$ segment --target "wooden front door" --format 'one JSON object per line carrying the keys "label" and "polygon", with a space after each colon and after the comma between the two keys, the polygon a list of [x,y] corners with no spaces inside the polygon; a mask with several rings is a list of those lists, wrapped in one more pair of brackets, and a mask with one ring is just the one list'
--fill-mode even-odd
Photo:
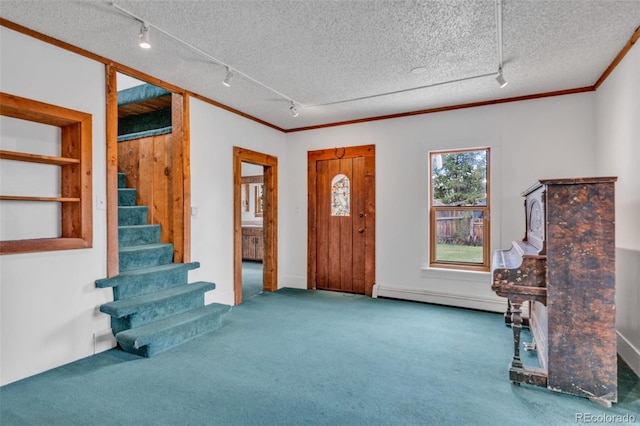
{"label": "wooden front door", "polygon": [[375,279],[375,145],[361,146],[308,152],[309,172],[309,209],[308,288],[328,290],[371,295]]}

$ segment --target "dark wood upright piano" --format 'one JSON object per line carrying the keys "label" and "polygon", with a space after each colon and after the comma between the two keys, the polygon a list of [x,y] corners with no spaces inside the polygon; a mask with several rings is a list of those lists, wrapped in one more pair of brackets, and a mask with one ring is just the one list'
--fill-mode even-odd
{"label": "dark wood upright piano", "polygon": [[[526,234],[522,241],[513,242],[511,249],[494,251],[492,262],[492,290],[509,301],[504,321],[512,326],[514,342],[514,355],[509,370],[509,379],[516,384],[523,383],[545,387],[551,390],[589,398],[605,406],[617,401],[617,355],[615,321],[615,246],[614,190],[615,177],[540,180],[521,194],[525,199]],[[524,343],[525,349],[535,349],[540,366],[531,367],[523,365],[520,355],[522,326],[530,326],[533,343]],[[528,307],[528,318],[522,318],[523,303]]]}

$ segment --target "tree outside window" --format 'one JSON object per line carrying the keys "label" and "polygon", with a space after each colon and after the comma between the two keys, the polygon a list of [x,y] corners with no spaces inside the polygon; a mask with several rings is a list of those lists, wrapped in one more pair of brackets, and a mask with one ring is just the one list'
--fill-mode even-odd
{"label": "tree outside window", "polygon": [[477,270],[489,270],[489,249],[490,245],[489,218],[489,148],[478,148],[466,150],[444,151],[430,152],[430,266]]}

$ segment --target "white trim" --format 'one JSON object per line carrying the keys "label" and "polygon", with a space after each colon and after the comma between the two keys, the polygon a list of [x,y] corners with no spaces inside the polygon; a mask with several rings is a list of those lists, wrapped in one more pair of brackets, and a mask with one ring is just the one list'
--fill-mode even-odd
{"label": "white trim", "polygon": [[416,288],[403,288],[387,286],[375,284],[373,288],[373,298],[386,297],[414,301],[438,304],[459,307],[502,313],[506,312],[507,304],[506,299],[495,297],[487,297],[475,295],[434,291]]}
{"label": "white trim", "polygon": [[492,276],[490,272],[484,272],[453,269],[439,268],[421,267],[421,277],[426,278],[462,281],[467,281],[480,283],[490,285],[491,283]]}
{"label": "white trim", "polygon": [[640,376],[640,349],[637,348],[618,331],[616,331],[617,337],[617,351],[620,356],[629,366],[635,373],[636,375]]}

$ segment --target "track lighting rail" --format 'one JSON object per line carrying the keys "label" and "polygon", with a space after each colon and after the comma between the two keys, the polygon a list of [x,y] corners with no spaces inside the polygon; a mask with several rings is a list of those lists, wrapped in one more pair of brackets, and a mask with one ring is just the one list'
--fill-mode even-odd
{"label": "track lighting rail", "polygon": [[[127,16],[163,34],[207,59],[214,64],[224,67],[229,71],[232,67],[221,60],[205,52],[197,47],[157,26],[131,12],[112,2],[111,6],[118,10]],[[235,73],[285,99],[296,104],[301,105],[299,102],[297,102],[288,96],[258,81],[234,68],[233,69]]]}
{"label": "track lighting rail", "polygon": [[211,62],[226,69],[226,74],[223,84],[230,88],[234,73],[277,95],[290,103],[289,109],[295,118],[299,115],[296,105],[303,108],[310,108],[334,105],[371,99],[391,95],[409,92],[454,83],[494,76],[500,87],[505,87],[507,83],[502,74],[503,68],[502,0],[495,0],[496,10],[496,31],[498,72],[486,73],[425,85],[394,91],[318,104],[303,104],[284,94],[258,81],[234,68],[224,62],[197,47],[157,26],[112,2],[111,6],[130,18],[140,22],[142,26],[139,37],[141,41],[147,41],[146,49],[150,47],[149,38],[149,29],[152,28],[186,47],[207,59]]}

